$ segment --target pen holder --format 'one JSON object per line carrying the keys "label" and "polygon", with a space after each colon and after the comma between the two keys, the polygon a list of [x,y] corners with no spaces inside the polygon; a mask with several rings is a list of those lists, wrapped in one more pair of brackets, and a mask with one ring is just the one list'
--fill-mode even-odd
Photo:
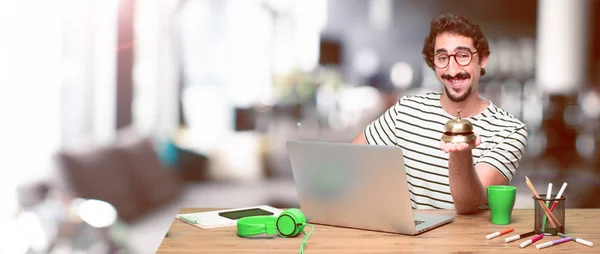
{"label": "pen holder", "polygon": [[[533,196],[535,209],[534,216],[534,229],[537,234],[545,233],[543,235],[556,235],[560,232],[561,233],[565,233],[565,203],[566,199],[565,197],[557,198],[552,195],[550,199],[544,198],[537,198]],[[546,205],[549,210],[551,210],[554,215],[560,224],[560,226],[555,223],[556,227],[552,224],[541,206],[539,201]]]}

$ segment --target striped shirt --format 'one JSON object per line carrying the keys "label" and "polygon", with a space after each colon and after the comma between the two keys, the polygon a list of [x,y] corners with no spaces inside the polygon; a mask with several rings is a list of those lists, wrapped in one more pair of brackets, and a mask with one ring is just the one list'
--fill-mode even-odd
{"label": "striped shirt", "polygon": [[[454,209],[454,204],[450,191],[449,183],[448,162],[449,155],[439,148],[441,139],[447,121],[456,118],[443,110],[440,103],[441,92],[434,92],[421,95],[408,95],[403,97],[383,114],[368,125],[364,132],[368,144],[375,145],[393,145],[398,146],[402,149],[412,207],[418,209]],[[474,132],[481,137],[481,144],[472,150],[473,164],[486,163],[492,166],[510,183],[517,170],[525,148],[528,136],[525,124],[488,100],[489,105],[485,111],[476,116],[465,118],[472,123]]]}

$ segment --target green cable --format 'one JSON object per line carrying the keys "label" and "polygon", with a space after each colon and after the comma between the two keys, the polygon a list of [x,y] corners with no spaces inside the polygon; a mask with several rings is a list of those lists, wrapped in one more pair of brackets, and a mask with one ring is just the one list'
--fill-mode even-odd
{"label": "green cable", "polygon": [[311,231],[307,234],[303,229],[303,234],[304,232],[305,236],[302,242],[299,252],[299,254],[304,254],[304,249],[306,245],[306,242],[307,240],[314,230],[314,227],[312,225],[308,224],[305,225],[311,227]]}

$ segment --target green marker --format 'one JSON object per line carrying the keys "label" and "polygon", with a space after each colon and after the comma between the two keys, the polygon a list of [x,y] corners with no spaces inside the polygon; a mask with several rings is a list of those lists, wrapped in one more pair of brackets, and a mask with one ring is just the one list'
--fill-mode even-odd
{"label": "green marker", "polygon": [[195,218],[190,217],[182,215],[179,215],[178,218],[193,224],[198,224],[198,220]]}
{"label": "green marker", "polygon": [[[552,185],[552,183],[549,183],[548,186],[547,194],[546,198],[547,200],[551,199]],[[542,228],[542,233],[545,232],[546,227],[546,223],[547,219],[545,213],[543,217]],[[548,207],[550,206],[550,202],[548,201],[546,201],[546,206]]]}

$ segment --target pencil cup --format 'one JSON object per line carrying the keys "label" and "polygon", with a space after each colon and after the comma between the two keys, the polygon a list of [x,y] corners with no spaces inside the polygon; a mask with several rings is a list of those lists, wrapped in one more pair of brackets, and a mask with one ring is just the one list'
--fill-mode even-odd
{"label": "pencil cup", "polygon": [[507,225],[511,223],[511,218],[514,205],[516,197],[516,186],[495,185],[491,185],[493,186],[488,186],[487,191],[488,203],[490,211],[492,224],[501,225]]}
{"label": "pencil cup", "polygon": [[[540,197],[539,199],[534,196],[534,205],[535,209],[534,216],[534,229],[538,235],[539,234],[544,233],[544,235],[556,235],[560,232],[561,233],[565,233],[565,205],[566,197],[561,197],[557,199],[556,196],[553,196],[549,199]],[[548,208],[554,216],[558,220],[559,224],[554,223],[554,225],[547,216],[539,201]]]}

